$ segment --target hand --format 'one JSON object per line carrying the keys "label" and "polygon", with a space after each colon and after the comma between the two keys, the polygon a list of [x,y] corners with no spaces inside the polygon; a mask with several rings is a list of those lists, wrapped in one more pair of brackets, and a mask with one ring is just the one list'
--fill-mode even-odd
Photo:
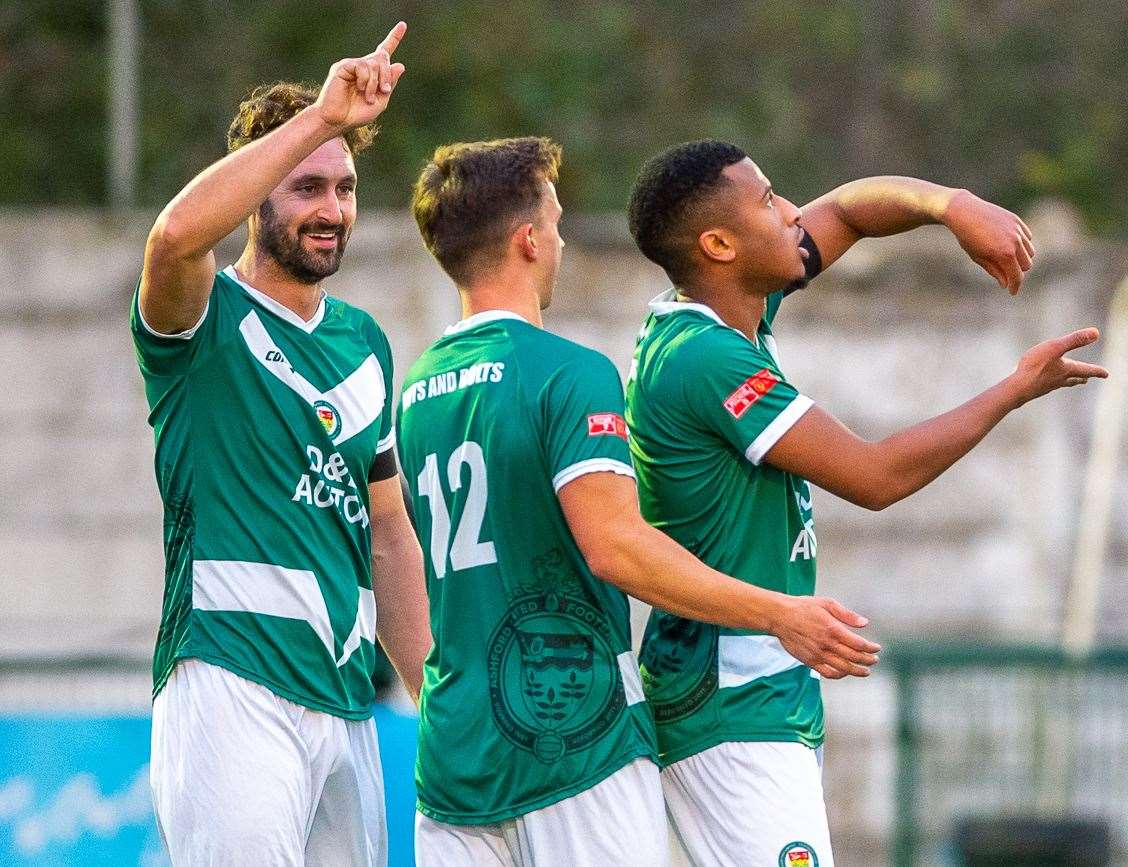
{"label": "hand", "polygon": [[1018,382],[1021,399],[1023,403],[1063,387],[1069,387],[1084,384],[1091,378],[1107,378],[1109,374],[1106,368],[1062,357],[1068,352],[1094,343],[1100,336],[1097,328],[1086,328],[1036,345],[1023,355],[1013,376]]}
{"label": "hand", "polygon": [[849,626],[860,628],[868,624],[868,620],[828,597],[787,597],[782,614],[772,630],[787,651],[798,660],[828,679],[838,679],[848,676],[868,677],[870,667],[878,662],[877,654],[882,647],[845,628]]}
{"label": "hand", "polygon": [[401,20],[389,33],[375,51],[360,58],[340,60],[331,67],[314,107],[328,126],[339,133],[371,122],[386,109],[392,92],[405,70],[403,63],[391,63],[391,57],[406,31],[407,25]]}
{"label": "hand", "polygon": [[941,220],[951,231],[970,258],[1013,295],[1017,294],[1022,284],[1025,272],[1030,269],[1035,252],[1030,230],[1018,216],[965,190],[961,190],[949,201]]}

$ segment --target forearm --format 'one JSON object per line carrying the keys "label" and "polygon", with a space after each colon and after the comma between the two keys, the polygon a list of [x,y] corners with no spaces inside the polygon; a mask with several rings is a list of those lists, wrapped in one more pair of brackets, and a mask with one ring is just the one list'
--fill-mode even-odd
{"label": "forearm", "polygon": [[607,562],[592,564],[597,575],[630,595],[663,611],[692,619],[734,628],[771,632],[775,627],[785,601],[780,594],[731,578],[707,566],[668,536],[639,519],[626,525],[606,528],[612,536]]}
{"label": "forearm", "polygon": [[374,548],[372,562],[374,591],[377,605],[377,637],[414,701],[418,702],[422,679],[423,664],[431,645],[431,636],[426,592],[424,587],[422,554],[413,534]]}
{"label": "forearm", "polygon": [[883,508],[912,494],[929,484],[969,452],[1010,412],[1023,403],[1019,384],[1012,375],[961,406],[891,436],[873,445],[878,467],[872,475],[874,482],[867,505],[873,508]]}
{"label": "forearm", "polygon": [[941,223],[952,200],[960,191],[915,178],[896,176],[878,176],[853,181],[839,187],[826,195],[841,221],[861,237],[881,237],[901,233],[924,225]]}
{"label": "forearm", "polygon": [[150,236],[150,244],[164,245],[166,253],[183,259],[202,258],[250,216],[295,166],[322,144],[340,133],[322,121],[315,106],[310,106],[269,134],[246,145],[210,166],[193,179],[166,207],[158,219]]}

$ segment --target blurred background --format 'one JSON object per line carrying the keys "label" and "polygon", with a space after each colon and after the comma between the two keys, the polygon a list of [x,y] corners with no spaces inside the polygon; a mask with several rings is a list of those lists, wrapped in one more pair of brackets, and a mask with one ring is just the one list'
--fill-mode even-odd
{"label": "blurred background", "polygon": [[[1033,343],[1088,324],[1104,328],[1104,341],[1081,357],[1105,361],[1120,378],[1049,396],[1009,417],[973,454],[920,494],[876,515],[816,492],[821,589],[870,616],[872,633],[888,647],[879,671],[866,681],[828,684],[827,794],[838,865],[1128,864],[1128,488],[1123,470],[1128,294],[1116,289],[1128,270],[1128,7],[1124,3],[979,0],[686,2],[220,2],[212,0],[9,0],[0,6],[0,375],[7,398],[0,406],[0,864],[165,865],[153,820],[147,777],[150,658],[162,596],[161,516],[146,408],[126,323],[146,234],[158,211],[191,176],[223,154],[223,135],[237,103],[253,85],[282,78],[320,82],[335,59],[369,52],[400,17],[410,29],[396,57],[408,66],[374,147],[359,160],[361,214],[342,269],[327,289],[373,312],[392,340],[400,373],[459,313],[453,288],[423,250],[405,209],[414,177],[434,146],[453,140],[547,133],[566,148],[560,187],[568,252],[548,327],[609,354],[625,374],[647,299],[665,289],[663,275],[633,250],[622,215],[634,173],[645,158],[676,141],[711,136],[733,140],[751,153],[782,194],[799,203],[865,174],[909,174],[968,189],[1019,212],[1033,228],[1038,255],[1021,294],[1012,299],[972,264],[940,228],[862,244],[782,309],[776,329],[786,371],[801,389],[871,439],[952,407],[1005,375]],[[380,710],[394,865],[409,865],[414,718],[393,686]],[[221,265],[235,260],[244,239],[232,236],[220,251]]]}

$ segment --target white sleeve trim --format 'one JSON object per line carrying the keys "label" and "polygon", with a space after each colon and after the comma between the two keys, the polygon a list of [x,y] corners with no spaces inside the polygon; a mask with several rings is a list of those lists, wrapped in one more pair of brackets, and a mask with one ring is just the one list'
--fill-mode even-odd
{"label": "white sleeve trim", "polygon": [[380,440],[377,444],[375,453],[378,455],[392,448],[395,444],[396,440],[394,427],[385,438]]}
{"label": "white sleeve trim", "polygon": [[553,479],[554,492],[559,492],[562,487],[579,477],[590,473],[609,472],[635,478],[635,474],[632,467],[618,460],[607,458],[594,458],[581,461],[567,467],[556,474]]}
{"label": "white sleeve trim", "polygon": [[187,329],[182,331],[170,334],[163,333],[158,331],[148,324],[144,316],[138,295],[137,302],[137,307],[138,317],[145,330],[152,335],[158,338],[165,339],[190,340],[203,324],[207,316],[210,305],[210,297],[206,303],[205,307],[199,319],[194,325]]}
{"label": "white sleeve trim", "polygon": [[807,396],[798,394],[755,439],[746,449],[745,456],[753,465],[759,465],[766,454],[791,427],[810,409],[814,402]]}

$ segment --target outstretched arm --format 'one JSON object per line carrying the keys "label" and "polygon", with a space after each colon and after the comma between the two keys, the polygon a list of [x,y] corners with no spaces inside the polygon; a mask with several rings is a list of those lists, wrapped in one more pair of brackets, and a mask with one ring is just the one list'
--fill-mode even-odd
{"label": "outstretched arm", "polygon": [[1060,388],[1082,384],[1092,377],[1104,378],[1109,375],[1104,368],[1062,357],[1065,353],[1097,341],[1098,329],[1088,328],[1037,345],[1023,355],[1014,373],[958,408],[900,432],[878,442],[870,442],[856,436],[830,414],[813,405],[766,453],[764,462],[797,475],[853,503],[878,511],[922,489],[967,453],[1010,412],[1029,401]]}
{"label": "outstretched arm", "polygon": [[880,646],[852,632],[848,627],[862,628],[868,621],[831,599],[816,597],[792,597],[742,582],[711,569],[665,534],[647,524],[639,511],[636,486],[633,479],[607,472],[583,474],[559,489],[558,496],[570,529],[593,573],[626,593],[669,613],[729,627],[761,631],[775,635],[792,655],[827,678],[868,675],[869,666],[875,664]]}
{"label": "outstretched arm", "polygon": [[967,254],[1004,288],[1014,294],[1020,290],[1024,274],[1031,267],[1034,251],[1030,230],[1018,216],[965,190],[950,188],[910,177],[882,176],[853,181],[836,188],[803,207],[801,223],[819,248],[824,269],[863,237],[880,237],[901,233],[929,224],[941,224],[947,226]]}
{"label": "outstretched arm", "polygon": [[371,483],[369,487],[372,536],[372,579],[377,608],[376,630],[379,641],[413,699],[418,703],[422,680],[423,663],[432,643],[421,550],[407,514],[400,481],[398,476]]}
{"label": "outstretched arm", "polygon": [[361,58],[341,60],[332,66],[315,104],[265,136],[235,151],[201,172],[165,207],[149,234],[140,286],[140,308],[146,322],[160,333],[171,334],[188,329],[198,322],[207,302],[215,272],[214,247],[241,224],[263,203],[274,188],[304,159],[322,144],[370,122],[383,112],[405,67],[389,60],[407,27],[400,21],[374,52]]}

